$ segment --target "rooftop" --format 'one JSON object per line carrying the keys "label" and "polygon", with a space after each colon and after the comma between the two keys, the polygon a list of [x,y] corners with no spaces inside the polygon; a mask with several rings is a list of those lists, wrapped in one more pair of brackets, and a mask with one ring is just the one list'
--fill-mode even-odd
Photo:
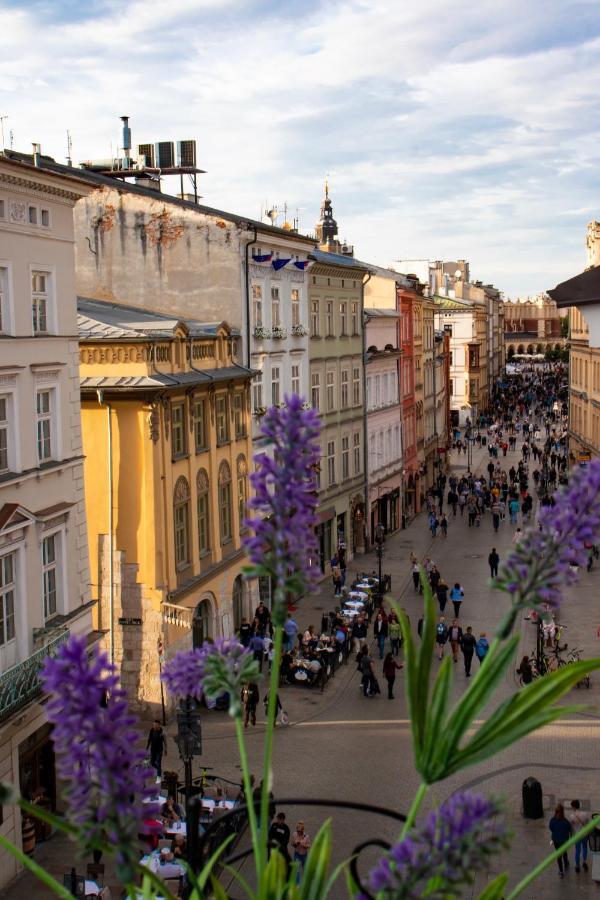
{"label": "rooftop", "polygon": [[239,330],[231,328],[225,323],[205,323],[190,319],[184,319],[146,310],[88,298],[77,297],[79,337],[84,340],[124,340],[128,339],[165,340],[173,339],[176,333],[183,331],[188,337],[207,338],[216,338],[219,329],[223,328],[234,337],[240,336]]}

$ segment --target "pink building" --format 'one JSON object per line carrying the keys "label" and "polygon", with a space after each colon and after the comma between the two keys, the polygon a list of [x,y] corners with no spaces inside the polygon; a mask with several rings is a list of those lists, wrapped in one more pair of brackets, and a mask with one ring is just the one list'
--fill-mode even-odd
{"label": "pink building", "polygon": [[381,523],[387,534],[400,529],[402,522],[402,418],[399,385],[400,335],[400,312],[395,309],[367,308],[365,312],[366,330],[366,386],[367,440],[368,524],[370,542],[374,540],[376,526]]}

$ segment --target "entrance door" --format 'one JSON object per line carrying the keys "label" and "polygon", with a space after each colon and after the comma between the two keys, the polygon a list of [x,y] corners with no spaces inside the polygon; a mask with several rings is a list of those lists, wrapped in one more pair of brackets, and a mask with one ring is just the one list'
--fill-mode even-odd
{"label": "entrance door", "polygon": [[213,636],[212,631],[212,612],[209,600],[204,600],[199,603],[194,612],[192,631],[192,636],[193,648],[201,647],[208,638]]}

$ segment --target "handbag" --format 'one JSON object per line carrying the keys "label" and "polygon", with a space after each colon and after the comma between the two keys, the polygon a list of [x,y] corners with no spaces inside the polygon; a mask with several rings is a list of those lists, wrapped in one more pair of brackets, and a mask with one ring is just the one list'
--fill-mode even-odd
{"label": "handbag", "polygon": [[289,724],[289,718],[288,713],[284,710],[282,708],[280,715],[280,721],[282,726],[288,726]]}

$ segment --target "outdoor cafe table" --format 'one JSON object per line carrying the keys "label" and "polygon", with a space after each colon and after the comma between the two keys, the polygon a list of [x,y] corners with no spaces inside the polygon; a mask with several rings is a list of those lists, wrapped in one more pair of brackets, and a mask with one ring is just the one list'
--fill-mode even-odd
{"label": "outdoor cafe table", "polygon": [[163,878],[176,878],[186,875],[185,867],[176,862],[170,860],[162,864],[159,851],[154,851],[153,853],[142,858],[140,863]]}
{"label": "outdoor cafe table", "polygon": [[352,600],[356,601],[360,601],[364,603],[368,599],[368,595],[365,591],[351,590],[348,595]]}
{"label": "outdoor cafe table", "polygon": [[97,896],[102,889],[95,881],[91,880],[85,879],[85,896]]}

